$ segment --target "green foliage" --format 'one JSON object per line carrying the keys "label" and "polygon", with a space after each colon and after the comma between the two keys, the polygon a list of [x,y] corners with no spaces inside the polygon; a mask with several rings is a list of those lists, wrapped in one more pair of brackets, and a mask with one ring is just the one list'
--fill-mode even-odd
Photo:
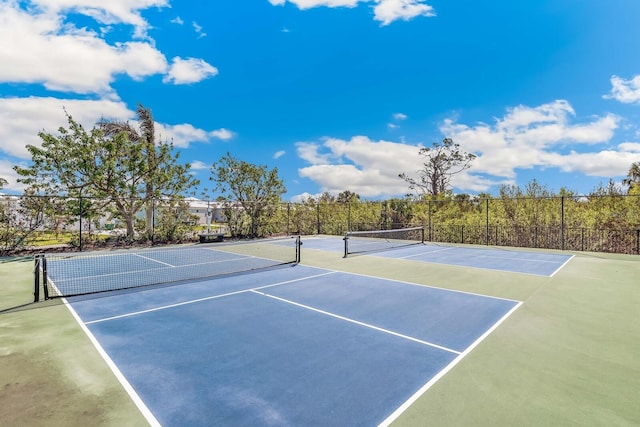
{"label": "green foliage", "polygon": [[156,211],[155,225],[152,229],[154,233],[154,240],[157,242],[176,242],[178,243],[193,240],[197,230],[197,223],[198,217],[189,212],[189,206],[187,202],[183,200],[173,200],[161,205]]}
{"label": "green foliage", "polygon": [[623,179],[622,184],[626,186],[630,192],[635,188],[640,187],[640,162],[634,162],[631,166],[625,179]]}
{"label": "green foliage", "polygon": [[178,164],[179,153],[174,154],[172,144],[166,143],[155,144],[144,138],[132,138],[132,133],[125,129],[118,131],[104,123],[88,132],[67,113],[68,128],[60,127],[57,136],[43,131],[39,133],[42,143],[40,147],[30,145],[26,146],[32,157],[32,165],[24,168],[17,166],[13,168],[20,176],[18,181],[28,186],[28,191],[37,194],[92,198],[95,202],[91,209],[111,212],[126,223],[127,235],[132,240],[134,236],[134,222],[136,213],[154,198],[162,196],[176,197],[198,183],[188,172],[190,166]]}
{"label": "green foliage", "polygon": [[251,164],[237,159],[228,153],[211,167],[211,180],[216,183],[216,189],[227,199],[239,203],[242,208],[243,213],[233,212],[238,207],[231,205],[226,208],[228,214],[227,218],[231,229],[250,237],[256,237],[265,235],[266,227],[274,213],[274,206],[279,202],[281,197],[286,191],[283,181],[279,178],[277,168],[269,169],[265,166]]}
{"label": "green foliage", "polygon": [[45,214],[47,199],[35,196],[26,196],[18,198],[11,196],[2,196],[0,199],[0,255],[4,256],[13,252],[21,249],[34,240],[37,230],[45,224]]}

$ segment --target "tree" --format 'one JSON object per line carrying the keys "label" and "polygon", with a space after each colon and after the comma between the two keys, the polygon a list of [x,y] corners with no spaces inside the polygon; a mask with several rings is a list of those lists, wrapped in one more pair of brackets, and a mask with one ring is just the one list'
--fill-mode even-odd
{"label": "tree", "polygon": [[12,252],[20,249],[31,240],[36,231],[45,224],[45,212],[47,208],[48,202],[46,198],[36,196],[30,193],[28,189],[22,197],[10,196],[0,196],[0,255],[4,256]]}
{"label": "tree", "polygon": [[399,177],[408,183],[411,190],[417,190],[421,191],[423,195],[430,195],[436,197],[440,194],[444,193],[449,189],[451,178],[455,175],[469,168],[472,161],[476,158],[475,154],[465,152],[461,150],[459,144],[454,142],[451,138],[444,138],[442,143],[434,142],[431,148],[424,147],[419,150],[419,155],[426,159],[421,170],[417,171],[418,179],[404,173],[400,173]]}
{"label": "tree", "polygon": [[[106,133],[100,125],[88,132],[67,113],[68,128],[60,127],[58,136],[43,131],[39,133],[42,143],[42,147],[26,146],[32,157],[32,166],[25,168],[17,166],[13,168],[21,177],[17,181],[27,185],[34,194],[63,195],[71,197],[92,197],[96,201],[103,201],[101,209],[111,209],[125,222],[129,239],[134,238],[134,221],[136,213],[155,196],[178,197],[198,182],[188,174],[190,165],[178,165],[179,153],[173,154],[173,145],[166,143],[159,143],[153,147],[153,155],[148,151],[150,147],[142,140],[131,140],[128,132]],[[153,185],[153,195],[148,192],[148,183]],[[148,161],[151,154],[154,158],[153,165]]]}
{"label": "tree", "polygon": [[146,221],[145,226],[148,237],[151,237],[153,233],[153,215],[154,211],[153,200],[160,195],[155,189],[162,189],[162,183],[156,181],[163,181],[163,175],[159,166],[159,159],[155,149],[156,145],[155,134],[155,123],[151,111],[139,103],[136,112],[138,117],[139,131],[132,127],[129,122],[109,121],[102,121],[97,125],[109,136],[115,136],[120,133],[125,133],[129,140],[142,146],[147,165],[148,171],[156,171],[158,176],[145,182],[146,214]]}
{"label": "tree", "polygon": [[360,201],[360,196],[356,193],[354,193],[348,190],[346,190],[338,194],[336,201],[339,203],[356,203]]}
{"label": "tree", "polygon": [[8,184],[8,181],[5,179],[0,177],[0,190],[2,190],[4,186]]}
{"label": "tree", "polygon": [[210,179],[216,183],[216,188],[227,200],[231,199],[240,205],[249,218],[249,229],[248,233],[250,237],[257,237],[265,219],[280,200],[281,195],[287,191],[283,182],[279,177],[277,168],[270,169],[266,166],[252,164],[236,159],[228,153],[212,165]]}
{"label": "tree", "polygon": [[626,186],[630,193],[634,186],[640,185],[640,162],[633,162],[629,170],[626,178],[622,180],[622,184]]}

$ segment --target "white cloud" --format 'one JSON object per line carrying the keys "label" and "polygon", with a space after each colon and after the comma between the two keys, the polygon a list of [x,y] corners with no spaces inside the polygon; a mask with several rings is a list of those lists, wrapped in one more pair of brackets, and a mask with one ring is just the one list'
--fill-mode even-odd
{"label": "white cloud", "polygon": [[86,29],[79,29],[64,23],[61,15],[29,12],[17,8],[15,3],[0,3],[0,39],[12,43],[0,43],[0,82],[25,83],[42,83],[46,89],[84,93],[111,93],[110,84],[115,74],[127,74],[135,79],[162,72],[166,69],[166,62],[163,55],[148,43],[130,41],[111,46],[102,39],[102,35]]}
{"label": "white cloud", "polygon": [[3,191],[8,190],[12,190],[18,192],[24,190],[25,186],[17,182],[17,180],[19,177],[17,173],[12,169],[15,164],[5,159],[0,159],[0,178],[6,179],[7,183],[3,188]]}
{"label": "white cloud", "polygon": [[[575,113],[567,101],[557,101],[536,107],[520,106],[509,110],[503,118],[497,119],[494,126],[482,123],[472,126],[456,123],[450,119],[444,121],[440,129],[442,133],[460,144],[463,149],[479,155],[473,164],[473,171],[503,178],[514,179],[517,169],[556,167],[562,170],[592,174],[595,169],[587,162],[596,158],[578,153],[578,150],[586,150],[586,146],[608,143],[613,136],[620,120],[617,116],[610,114],[600,117],[593,117],[589,122],[577,124],[570,123]],[[600,176],[618,176],[622,171],[621,164],[627,161],[627,155],[616,151],[617,161],[610,162],[598,170],[607,171]],[[575,162],[576,157],[582,159],[585,163]],[[565,152],[567,147],[571,147],[575,151]],[[612,156],[609,154],[605,157],[610,160]]]}
{"label": "white cloud", "polygon": [[431,17],[435,15],[433,7],[426,4],[421,0],[380,0],[374,8],[374,12],[375,20],[380,21],[383,25],[387,25],[397,20],[404,20],[406,21],[419,16]]}
{"label": "white cloud", "polygon": [[[303,10],[321,6],[332,7],[354,7],[363,0],[288,0],[291,3],[295,4],[298,8]],[[284,5],[287,0],[269,0],[272,5]]]}
{"label": "white cloud", "polygon": [[[40,0],[29,3],[9,1],[0,2],[0,60],[0,82],[31,84],[41,84],[45,89],[80,94],[97,94],[103,97],[117,98],[111,85],[117,75],[126,75],[135,80],[141,80],[152,75],[169,73],[164,81],[175,83],[192,83],[217,74],[217,69],[200,59],[177,59],[170,68],[163,53],[156,48],[154,41],[148,39],[146,32],[150,25],[140,16],[140,10],[152,7],[165,7],[169,4],[164,0],[116,0],[107,2],[95,0]],[[113,43],[106,42],[104,36],[112,29],[112,25],[133,25],[136,40],[123,40]],[[80,29],[68,21],[65,14],[70,12],[83,14],[106,26],[94,29],[89,25]]]}
{"label": "white cloud", "polygon": [[640,143],[634,142],[625,142],[620,144],[619,143],[618,149],[619,147],[620,151],[635,153],[640,154]]}
{"label": "white cloud", "polygon": [[183,19],[179,16],[171,20],[170,21],[170,22],[178,25],[183,25],[184,23]]}
{"label": "white cloud", "polygon": [[26,148],[27,144],[39,146],[41,141],[37,133],[43,130],[50,133],[55,133],[59,127],[67,125],[64,109],[77,121],[90,130],[101,117],[123,121],[135,118],[135,112],[128,109],[123,102],[107,100],[92,101],[34,97],[28,98],[0,98],[0,117],[4,117],[0,124],[0,151],[18,158],[26,159],[31,158]]}
{"label": "white cloud", "polygon": [[[375,4],[374,8],[374,19],[381,22],[383,25],[387,25],[397,20],[408,20],[420,16],[425,16],[429,17],[435,15],[432,6],[426,4],[424,0],[373,0]],[[302,10],[323,6],[332,8],[343,7],[354,8],[360,3],[370,3],[372,0],[288,0]],[[285,4],[287,0],[269,0],[272,5],[280,6]]]}
{"label": "white cloud", "polygon": [[167,125],[167,124],[156,122],[156,135],[163,140],[172,141],[175,147],[186,148],[192,143],[198,142],[207,143],[214,139],[227,140],[233,137],[233,133],[226,129],[221,129],[210,131],[197,128],[190,124]]}
{"label": "white cloud", "polygon": [[196,161],[190,162],[192,171],[193,170],[208,170],[211,166],[211,165],[206,163],[199,160],[194,160]]}
{"label": "white cloud", "polygon": [[[554,168],[560,171],[607,178],[625,175],[630,164],[638,158],[640,143],[626,142],[612,149],[610,142],[620,121],[618,117],[610,114],[574,124],[575,112],[567,101],[556,101],[535,107],[521,106],[509,109],[504,117],[495,120],[493,125],[481,123],[474,125],[461,124],[451,119],[444,120],[440,128],[442,134],[452,138],[464,150],[478,155],[471,168],[453,177],[452,183],[457,190],[476,192],[486,191],[495,185],[516,183],[518,169]],[[377,197],[404,194],[408,191],[407,184],[397,177],[399,173],[413,174],[421,169],[423,159],[417,154],[422,145],[412,145],[402,142],[374,141],[364,136],[356,136],[349,140],[326,138],[319,143],[306,142],[297,144],[297,155],[311,164],[298,170],[299,175],[312,180],[320,186],[321,190],[336,194],[347,189],[365,197]]]}
{"label": "white cloud", "polygon": [[202,38],[207,36],[207,34],[203,31],[203,27],[198,24],[196,24],[198,23],[194,21],[193,20],[192,25],[195,31],[198,35],[198,38]]}
{"label": "white cloud", "polygon": [[400,172],[417,170],[420,166],[418,154],[419,147],[405,144],[383,141],[373,141],[364,136],[356,136],[347,141],[333,138],[326,138],[322,144],[300,143],[297,146],[299,156],[312,165],[300,169],[299,174],[314,181],[320,186],[321,190],[336,194],[346,189],[365,197],[402,194],[407,191],[406,186],[397,176]]}
{"label": "white cloud", "polygon": [[299,157],[305,160],[313,165],[329,163],[330,159],[330,154],[321,154],[318,152],[320,147],[318,144],[306,142],[299,142],[295,144],[297,153]]}
{"label": "white cloud", "polygon": [[611,78],[612,90],[608,95],[604,95],[604,98],[610,99],[614,99],[620,102],[629,104],[632,103],[640,103],[640,75],[635,76],[629,80],[624,80],[623,78],[613,75]]}
{"label": "white cloud", "polygon": [[[405,114],[401,113],[394,113],[392,116],[394,121],[402,121],[407,119],[409,117]],[[396,129],[400,127],[397,123],[388,123],[387,125],[389,129]]]}
{"label": "white cloud", "polygon": [[316,199],[320,197],[322,193],[315,194],[311,194],[307,192],[297,195],[295,195],[291,197],[290,201],[294,203],[302,203],[312,198]]}
{"label": "white cloud", "polygon": [[286,151],[282,150],[280,150],[273,154],[273,159],[277,159],[285,155],[286,153]]}
{"label": "white cloud", "polygon": [[163,80],[163,82],[170,82],[177,85],[182,84],[188,84],[195,83],[214,76],[218,74],[218,69],[201,59],[195,58],[188,58],[184,59],[177,57],[175,57],[169,71]]}
{"label": "white cloud", "polygon": [[212,131],[209,132],[209,137],[214,138],[226,141],[234,137],[234,133],[233,132],[229,130],[224,128],[220,128],[220,129]]}
{"label": "white cloud", "polygon": [[36,6],[47,14],[52,14],[56,15],[68,12],[76,12],[91,17],[100,23],[108,25],[115,24],[126,24],[134,27],[134,35],[139,38],[145,38],[149,25],[147,21],[141,16],[140,11],[146,9],[153,7],[158,8],[169,7],[169,0],[112,0],[108,1],[100,0],[32,0],[31,3]]}
{"label": "white cloud", "polygon": [[[86,129],[90,129],[102,118],[109,120],[128,121],[135,126],[136,111],[129,110],[123,102],[106,100],[93,101],[89,100],[65,100],[53,98],[29,97],[31,98],[0,98],[0,117],[5,118],[0,123],[0,152],[21,159],[29,159],[30,156],[26,148],[27,144],[39,146],[41,142],[37,132],[42,131],[55,134],[60,127],[67,127],[66,117],[63,108],[77,121],[83,125]],[[197,142],[207,143],[214,139],[226,140],[234,136],[232,132],[224,128],[210,131],[197,128],[189,124],[170,125],[156,122],[156,134],[159,139],[173,141],[176,147],[188,147],[190,143]]]}

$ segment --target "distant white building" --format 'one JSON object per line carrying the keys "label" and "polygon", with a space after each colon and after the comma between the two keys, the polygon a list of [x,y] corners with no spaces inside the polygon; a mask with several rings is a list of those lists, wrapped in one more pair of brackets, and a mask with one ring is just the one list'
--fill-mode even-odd
{"label": "distant white building", "polygon": [[198,225],[207,225],[207,216],[209,216],[211,223],[219,223],[225,221],[224,212],[224,205],[222,202],[210,201],[204,201],[193,197],[189,197],[185,199],[189,206],[189,213],[198,217]]}

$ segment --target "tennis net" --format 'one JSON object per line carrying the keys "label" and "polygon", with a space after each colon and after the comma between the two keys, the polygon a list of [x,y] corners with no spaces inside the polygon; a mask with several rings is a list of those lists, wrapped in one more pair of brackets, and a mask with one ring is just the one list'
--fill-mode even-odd
{"label": "tennis net", "polygon": [[[50,254],[38,255],[36,261],[36,274],[42,277],[44,299],[81,295],[207,278],[273,267],[280,265],[298,263],[300,259],[300,236],[288,238],[276,239],[265,239],[237,242],[194,245],[179,247],[68,254]],[[36,277],[36,298],[40,280]]]}
{"label": "tennis net", "polygon": [[363,231],[358,231],[346,232],[344,238],[344,257],[353,254],[388,250],[405,246],[424,243],[424,227],[412,227],[406,228],[387,230]]}

